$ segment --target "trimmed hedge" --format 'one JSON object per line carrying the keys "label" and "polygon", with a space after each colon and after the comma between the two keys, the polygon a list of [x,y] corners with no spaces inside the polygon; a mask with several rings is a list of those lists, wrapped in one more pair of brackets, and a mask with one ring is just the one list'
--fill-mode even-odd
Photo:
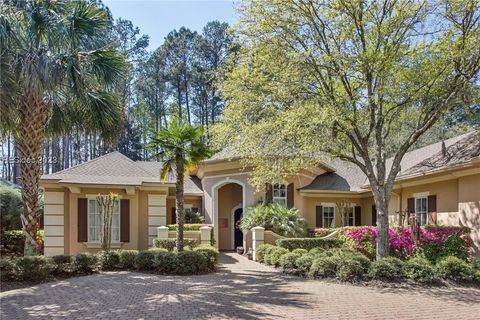
{"label": "trimmed hedge", "polygon": [[368,271],[369,276],[374,279],[394,279],[399,278],[403,276],[403,270],[401,266],[398,262],[402,260],[394,260],[390,258],[385,258],[378,261],[372,262]]}
{"label": "trimmed hedge", "polygon": [[404,276],[417,282],[426,283],[430,283],[435,280],[434,269],[428,260],[424,258],[420,257],[415,257],[408,260],[403,264]]}
{"label": "trimmed hedge", "polygon": [[80,253],[76,255],[75,255],[73,263],[74,270],[78,273],[84,273],[88,274],[93,273],[96,269],[96,265],[98,260],[97,256],[89,253]]}
{"label": "trimmed hedge", "polygon": [[49,278],[54,270],[53,264],[49,258],[42,256],[28,256],[26,257],[22,257],[16,260],[16,266],[18,270],[18,278],[23,281],[28,281],[39,280],[43,281]]}
{"label": "trimmed hedge", "polygon": [[215,247],[207,245],[201,245],[192,250],[195,252],[199,252],[203,254],[204,254],[207,259],[208,264],[208,268],[211,270],[215,270],[219,257],[219,251]]}
{"label": "trimmed hedge", "polygon": [[280,258],[285,254],[289,253],[289,251],[287,249],[279,247],[275,247],[267,252],[265,259],[266,263],[274,266],[278,266],[280,262]]}
{"label": "trimmed hedge", "polygon": [[454,256],[450,256],[441,260],[436,264],[435,269],[435,274],[440,278],[444,279],[448,279],[456,281],[465,281],[472,280],[474,273],[473,268],[464,261]]}
{"label": "trimmed hedge", "polygon": [[105,270],[113,270],[120,267],[120,255],[119,251],[115,250],[111,250],[107,251],[102,251],[97,254],[100,269]]}
{"label": "trimmed hedge", "polygon": [[138,254],[138,250],[121,250],[119,254],[120,262],[120,268],[129,269],[134,269],[135,267],[135,261]]}
{"label": "trimmed hedge", "polygon": [[261,262],[265,262],[265,256],[269,250],[270,250],[275,247],[276,246],[274,246],[270,244],[262,244],[264,245],[259,245],[257,249],[256,250],[256,261]]}
{"label": "trimmed hedge", "polygon": [[[153,244],[155,248],[162,248],[167,250],[170,252],[174,251],[176,247],[176,239],[172,238],[168,238],[170,239],[155,239],[153,240]],[[192,239],[186,238],[184,240],[184,247],[192,249],[200,245],[200,241],[196,239]]]}
{"label": "trimmed hedge", "polygon": [[320,248],[327,249],[332,248],[339,247],[343,244],[339,239],[331,238],[333,239],[310,238],[285,238],[276,240],[276,245],[280,247],[288,249],[290,251],[297,249],[303,249],[310,250],[316,248]]}

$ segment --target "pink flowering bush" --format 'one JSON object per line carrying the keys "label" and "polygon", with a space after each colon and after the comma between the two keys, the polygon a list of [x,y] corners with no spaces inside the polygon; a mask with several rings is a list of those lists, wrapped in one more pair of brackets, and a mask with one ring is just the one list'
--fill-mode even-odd
{"label": "pink flowering bush", "polygon": [[[420,241],[416,244],[410,227],[390,227],[389,232],[390,251],[392,255],[404,259],[409,257],[413,254],[418,254],[423,256],[433,262],[444,256],[452,255],[462,259],[467,259],[472,242],[469,236],[470,229],[461,227],[431,226],[425,226],[420,228]],[[360,252],[372,259],[375,257],[375,244],[377,233],[376,227],[372,226],[364,226],[360,227],[342,227],[339,237],[347,246]],[[316,234],[327,234],[333,231],[329,229],[322,228],[321,233]]]}

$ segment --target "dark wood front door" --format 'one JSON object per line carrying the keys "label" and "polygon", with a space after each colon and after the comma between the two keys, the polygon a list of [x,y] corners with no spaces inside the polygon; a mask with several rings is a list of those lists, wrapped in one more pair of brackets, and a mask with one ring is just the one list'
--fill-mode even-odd
{"label": "dark wood front door", "polygon": [[243,234],[239,226],[239,222],[242,217],[243,212],[243,208],[238,208],[240,209],[235,210],[234,215],[234,249],[235,249],[240,246],[243,246]]}

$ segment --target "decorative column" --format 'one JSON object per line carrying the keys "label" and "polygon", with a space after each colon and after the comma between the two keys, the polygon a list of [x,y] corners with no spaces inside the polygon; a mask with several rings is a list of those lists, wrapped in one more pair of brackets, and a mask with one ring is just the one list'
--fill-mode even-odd
{"label": "decorative column", "polygon": [[201,244],[206,244],[210,245],[211,241],[211,227],[208,226],[204,226],[200,228],[200,238]]}
{"label": "decorative column", "polygon": [[256,255],[256,251],[259,245],[265,244],[264,243],[264,234],[265,228],[261,227],[255,227],[251,229],[252,233],[252,242],[253,256],[253,260],[255,261],[257,260]]}
{"label": "decorative column", "polygon": [[166,200],[167,194],[148,194],[148,246],[150,247],[152,246],[152,242],[156,235],[157,227],[161,226],[165,226],[167,224],[166,213]]}
{"label": "decorative column", "polygon": [[44,244],[44,256],[51,256],[65,254],[65,236],[64,232],[65,226],[64,193],[65,192],[49,191],[44,193],[44,237],[45,235]]}
{"label": "decorative column", "polygon": [[168,239],[168,234],[169,230],[167,226],[159,226],[161,227],[157,227],[157,238],[160,239]]}

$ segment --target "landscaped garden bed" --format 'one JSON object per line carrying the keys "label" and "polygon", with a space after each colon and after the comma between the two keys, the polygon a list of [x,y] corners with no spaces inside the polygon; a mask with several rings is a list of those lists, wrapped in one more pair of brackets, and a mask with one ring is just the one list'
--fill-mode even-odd
{"label": "landscaped garden bed", "polygon": [[[409,228],[391,228],[390,233],[390,246],[392,256],[374,262],[375,252],[375,241],[376,231],[374,227],[356,227],[339,229],[339,239],[305,238],[277,239],[277,246],[266,244],[258,247],[256,253],[257,261],[282,269],[285,273],[294,274],[307,277],[363,283],[404,283],[437,284],[450,282],[480,285],[480,258],[470,257],[470,248],[471,242],[468,236],[469,230],[464,228],[427,226],[420,229],[419,241],[414,241]],[[318,232],[321,237],[331,233],[332,229],[326,231],[323,229]]]}
{"label": "landscaped garden bed", "polygon": [[96,254],[82,253],[73,256],[61,255],[51,257],[39,256],[6,258],[0,259],[0,272],[2,285],[7,283],[6,287],[17,287],[23,284],[28,285],[55,280],[63,279],[75,276],[86,275],[103,271],[111,271],[122,270],[148,272],[169,275],[183,275],[202,274],[215,271],[219,254],[216,248],[206,245],[199,245],[193,249],[180,252],[170,252],[165,249],[152,249],[144,251],[130,250],[118,250],[102,251]]}

